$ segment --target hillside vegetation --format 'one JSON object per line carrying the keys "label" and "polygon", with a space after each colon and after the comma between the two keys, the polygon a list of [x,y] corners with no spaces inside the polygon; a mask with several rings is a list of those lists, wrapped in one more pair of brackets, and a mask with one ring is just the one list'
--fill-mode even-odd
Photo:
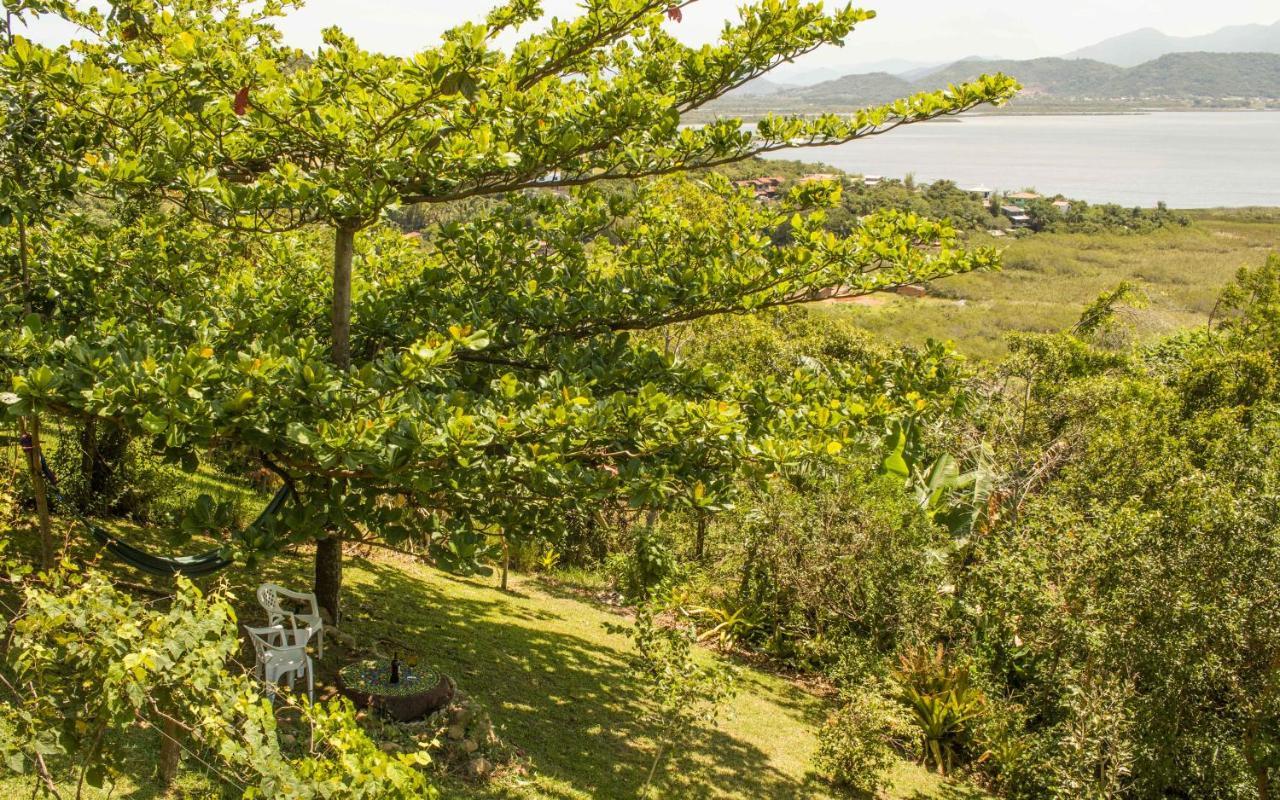
{"label": "hillside vegetation", "polygon": [[[1198,214],[1072,202],[1048,187],[1009,194],[752,161],[786,148],[838,145],[1011,100],[1019,85],[1001,74],[852,114],[680,126],[681,115],[818,47],[839,45],[875,13],[850,6],[755,0],[706,47],[674,36],[693,3],[656,0],[593,1],[543,27],[539,2],[504,2],[408,59],[369,51],[334,27],[304,59],[276,26],[287,3],[198,0],[115,3],[111,14],[33,0],[0,21],[0,458],[0,797],[264,800],[970,800],[1272,800],[1280,774],[1280,263],[1277,211]],[[60,14],[75,42],[55,49],[22,38],[31,14]]]}
{"label": "hillside vegetation", "polygon": [[1065,103],[1105,103],[1124,108],[1137,101],[1168,107],[1238,107],[1252,103],[1268,106],[1280,103],[1280,53],[1231,53],[1185,52],[1167,54],[1128,68],[1090,59],[1042,58],[1027,60],[963,60],[914,79],[886,73],[852,74],[806,87],[790,87],[773,91],[736,92],[709,106],[702,116],[712,111],[746,113],[809,111],[834,111],[856,106],[883,103],[921,91],[970,80],[982,74],[1005,73],[1018,79],[1024,90],[1008,107],[1013,110],[1028,110]]}
{"label": "hillside vegetation", "polygon": [[822,306],[823,313],[850,317],[860,326],[899,341],[919,344],[930,338],[954,341],[961,352],[981,359],[995,359],[1007,354],[1009,332],[1044,332],[1068,328],[1084,305],[1103,291],[1125,281],[1134,281],[1149,300],[1147,307],[1127,310],[1126,317],[1138,339],[1146,339],[1205,324],[1215,307],[1220,290],[1240,268],[1259,263],[1280,241],[1280,211],[1245,211],[1189,212],[1193,225],[1162,230],[1142,235],[1043,233],[1003,244],[1006,265],[1002,271],[953,277],[933,284],[929,298],[892,297],[872,304],[833,303]]}

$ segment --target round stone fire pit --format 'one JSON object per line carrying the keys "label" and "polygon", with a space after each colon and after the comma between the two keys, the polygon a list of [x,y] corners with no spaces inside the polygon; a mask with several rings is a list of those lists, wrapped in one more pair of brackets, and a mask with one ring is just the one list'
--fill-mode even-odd
{"label": "round stone fire pit", "polygon": [[400,681],[396,684],[390,684],[390,659],[378,658],[354,662],[340,669],[338,675],[338,687],[358,707],[384,712],[399,723],[418,719],[448,704],[453,697],[454,685],[448,677],[434,670],[400,664]]}

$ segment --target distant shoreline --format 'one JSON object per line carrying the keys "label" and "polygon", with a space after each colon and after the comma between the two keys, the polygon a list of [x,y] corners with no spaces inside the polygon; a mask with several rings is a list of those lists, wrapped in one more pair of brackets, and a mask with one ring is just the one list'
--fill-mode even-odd
{"label": "distant shoreline", "polygon": [[[1198,108],[1182,107],[1108,108],[1020,107],[1006,107],[999,108],[978,107],[959,117],[942,117],[929,122],[934,123],[962,123],[965,116],[998,117],[1025,117],[1058,116],[1071,117],[1146,116],[1156,114],[1211,113],[1232,114],[1280,114],[1280,108],[1240,108],[1218,107]],[[842,115],[856,113],[859,109],[845,109],[821,111],[801,110],[754,110],[750,111],[739,109],[710,114],[696,113],[687,115],[681,120],[684,125],[702,125],[717,119],[738,118],[745,124],[754,124],[767,115],[796,116],[815,118],[829,114]]]}
{"label": "distant shoreline", "polygon": [[1199,108],[1181,107],[1121,108],[1073,109],[1056,107],[1028,108],[1003,107],[998,109],[986,108],[978,108],[968,113],[980,116],[1141,116],[1154,114],[1179,113],[1265,114],[1270,113],[1280,113],[1280,108],[1241,108],[1219,107]]}

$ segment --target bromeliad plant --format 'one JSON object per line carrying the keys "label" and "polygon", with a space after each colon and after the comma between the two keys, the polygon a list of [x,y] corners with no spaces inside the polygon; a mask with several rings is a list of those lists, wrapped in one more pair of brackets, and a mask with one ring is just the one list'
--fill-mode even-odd
{"label": "bromeliad plant", "polygon": [[687,612],[691,617],[704,619],[710,623],[710,627],[698,634],[698,641],[703,642],[715,641],[723,649],[731,649],[745,640],[761,628],[757,611],[748,605],[733,606],[727,603],[718,605],[692,608]]}
{"label": "bromeliad plant", "polygon": [[922,763],[932,764],[941,774],[948,775],[965,752],[974,722],[986,713],[986,699],[982,692],[971,684],[968,668],[947,663],[942,644],[932,648],[921,645],[903,654],[893,678],[898,687],[897,699],[907,708],[922,738]]}

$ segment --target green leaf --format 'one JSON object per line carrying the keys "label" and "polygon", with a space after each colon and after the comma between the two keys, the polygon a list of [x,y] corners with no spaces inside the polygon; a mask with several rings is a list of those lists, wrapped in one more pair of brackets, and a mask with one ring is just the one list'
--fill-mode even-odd
{"label": "green leaf", "polygon": [[904,478],[909,477],[910,473],[907,463],[900,452],[893,452],[882,461],[882,467],[887,473]]}

